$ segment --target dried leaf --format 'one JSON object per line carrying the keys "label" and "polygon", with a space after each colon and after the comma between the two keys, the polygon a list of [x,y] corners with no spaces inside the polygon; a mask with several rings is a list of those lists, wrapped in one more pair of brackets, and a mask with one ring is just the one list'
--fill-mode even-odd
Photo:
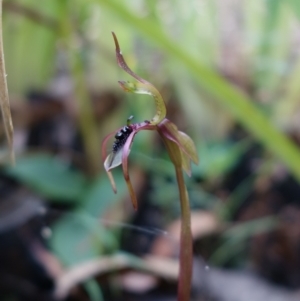
{"label": "dried leaf", "polygon": [[13,138],[13,127],[11,115],[10,108],[8,93],[6,77],[3,46],[2,33],[2,1],[0,0],[0,103],[3,119],[3,120],[6,136],[8,143],[10,155],[10,159],[12,164],[14,163]]}

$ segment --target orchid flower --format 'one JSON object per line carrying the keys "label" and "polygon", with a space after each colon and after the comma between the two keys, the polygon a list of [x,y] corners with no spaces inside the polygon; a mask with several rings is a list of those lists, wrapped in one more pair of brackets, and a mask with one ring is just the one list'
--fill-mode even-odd
{"label": "orchid flower", "polygon": [[[128,170],[128,158],[130,151],[131,145],[136,134],[142,130],[154,130],[158,132],[165,144],[173,164],[183,169],[191,177],[191,161],[198,165],[198,158],[195,146],[191,138],[187,135],[177,129],[176,125],[166,118],[166,106],[161,95],[155,87],[150,83],[137,75],[127,66],[120,49],[118,41],[114,33],[113,36],[116,48],[116,54],[118,65],[125,71],[138,81],[132,82],[118,81],[123,91],[141,94],[149,94],[154,97],[156,108],[156,114],[150,121],[146,121],[139,123],[135,123],[131,124],[129,119],[127,122],[127,126],[120,128],[109,134],[104,139],[102,145],[102,157],[105,169],[108,174],[114,192],[117,191],[116,186],[111,171],[114,168],[122,164],[124,177],[127,184],[134,208],[137,209],[137,201],[135,193],[132,186]],[[121,142],[117,149],[113,149],[111,153],[107,155],[106,151],[108,141],[115,135],[116,140],[115,143]]]}
{"label": "orchid flower", "polygon": [[[186,301],[190,300],[190,292],[192,273],[192,241],[190,211],[188,195],[184,181],[183,170],[191,177],[191,161],[198,165],[198,155],[194,144],[191,138],[183,132],[179,131],[176,125],[166,118],[167,111],[165,103],[160,93],[152,84],[140,77],[131,70],[126,63],[121,52],[116,35],[112,32],[116,48],[116,56],[118,64],[121,68],[136,80],[132,82],[119,81],[121,88],[125,91],[140,94],[150,94],[154,99],[156,107],[156,114],[150,121],[146,121],[139,123],[131,123],[132,115],[127,121],[127,125],[114,131],[105,137],[102,144],[102,158],[104,162],[104,166],[110,180],[113,189],[116,194],[117,189],[111,171],[116,166],[122,165],[124,177],[128,188],[133,206],[136,211],[138,206],[136,196],[132,186],[128,170],[128,158],[133,140],[136,134],[142,130],[152,130],[157,131],[164,143],[170,158],[175,168],[177,182],[179,190],[181,210],[181,214],[180,255],[179,283],[178,288],[178,300],[182,301]],[[107,155],[106,151],[108,141],[115,135],[115,141],[113,145],[111,153]]]}

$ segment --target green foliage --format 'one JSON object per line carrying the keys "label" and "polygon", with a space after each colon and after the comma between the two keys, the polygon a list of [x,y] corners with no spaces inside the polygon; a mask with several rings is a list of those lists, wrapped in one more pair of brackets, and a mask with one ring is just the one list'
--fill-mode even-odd
{"label": "green foliage", "polygon": [[240,255],[244,252],[245,255],[248,240],[255,235],[256,235],[268,232],[277,228],[278,226],[278,222],[275,217],[266,217],[239,224],[235,226],[224,232],[223,237],[223,241],[219,247],[215,251],[211,256],[209,261],[214,264],[219,265],[223,265],[227,263],[231,260]]}
{"label": "green foliage", "polygon": [[299,1],[295,0],[290,0],[286,1],[289,6],[290,4],[290,7],[293,12],[298,18],[299,20],[300,18],[300,5]]}
{"label": "green foliage", "polygon": [[[7,0],[3,2],[18,4],[32,10],[42,18],[33,20],[23,9],[19,13],[4,6],[4,47],[10,95],[23,95],[30,87],[45,88],[58,72],[57,63],[58,52],[65,55],[67,70],[76,87],[75,94],[83,106],[88,104],[88,92],[120,91],[116,81],[124,78],[124,74],[116,65],[111,31],[116,32],[129,65],[158,88],[166,102],[179,104],[181,114],[178,118],[183,124],[177,128],[191,133],[200,156],[200,167],[193,167],[193,173],[207,184],[225,176],[236,164],[251,143],[247,140],[235,144],[226,142],[228,134],[236,123],[241,124],[253,139],[279,158],[298,179],[300,178],[300,160],[299,149],[282,132],[296,128],[295,117],[299,109],[299,96],[300,57],[294,48],[295,42],[292,30],[300,18],[300,5],[298,0],[264,0],[238,1],[235,12],[222,13],[222,1],[214,0],[193,1],[188,5],[182,0],[151,1],[63,0],[42,1],[26,0]],[[91,181],[81,172],[71,169],[63,162],[53,157],[38,155],[19,159],[15,168],[7,168],[6,172],[40,194],[57,202],[72,203],[75,207],[74,211],[59,220],[53,230],[52,246],[67,265],[117,249],[116,234],[106,230],[97,219],[101,218],[109,208],[127,194],[121,174],[115,175],[119,191],[117,196],[113,195],[104,174],[98,175]],[[136,138],[140,143],[131,154],[132,160],[141,167],[168,180],[167,184],[153,183],[154,189],[151,197],[159,203],[165,202],[166,207],[171,204],[175,197],[173,184],[169,180],[173,172],[171,164],[166,160],[153,158],[153,154],[148,148],[158,141],[151,137],[141,141]],[[95,125],[87,126],[83,136],[90,136],[86,144],[95,147],[95,137],[101,137],[116,125],[120,125],[120,115],[124,120],[134,112],[136,122],[147,119],[154,110],[149,109],[149,99],[131,97],[129,101],[134,109],[129,112],[124,109],[124,101],[110,116],[102,116],[101,127],[94,132],[90,131]],[[253,223],[239,228],[224,239],[223,243],[213,256],[212,261],[220,263],[228,261],[250,236],[260,232]],[[230,220],[247,195],[256,175],[252,175],[228,197],[228,204],[217,206],[224,218]],[[209,209],[221,200],[192,185],[193,178],[189,184],[192,203]],[[89,125],[91,109],[79,110],[81,122]],[[226,26],[235,20],[237,14],[240,18],[238,24],[229,33]],[[274,226],[272,221],[262,219],[260,225],[265,226],[266,231]],[[52,27],[44,22],[49,18],[58,26]],[[230,237],[238,237],[233,242]]]}
{"label": "green foliage", "polygon": [[200,176],[207,180],[222,176],[227,174],[239,161],[241,157],[248,149],[250,145],[251,141],[244,141],[237,143],[233,144],[233,143],[224,142],[212,143],[207,145],[203,145],[200,149],[199,158],[205,158],[201,164],[199,169],[195,169],[195,175]]}
{"label": "green foliage", "polygon": [[103,298],[102,292],[96,280],[91,279],[87,281],[86,282],[84,286],[88,294],[91,301],[104,301],[104,296]]}
{"label": "green foliage", "polygon": [[219,100],[234,116],[242,124],[257,138],[267,147],[271,150],[285,163],[298,179],[300,179],[300,153],[293,143],[277,130],[276,130],[267,117],[262,114],[252,103],[251,99],[230,85],[215,72],[208,68],[195,57],[191,56],[188,50],[170,39],[157,25],[154,21],[143,19],[132,13],[125,7],[114,1],[99,1],[114,13],[119,15],[134,28],[139,30],[144,35],[150,39],[173,59],[182,63],[185,68],[187,68],[190,73],[194,75],[195,79],[202,87],[206,91],[213,97]]}
{"label": "green foliage", "polygon": [[[8,75],[8,86],[10,93],[15,92],[27,92],[28,87],[34,87],[36,86],[45,87],[53,71],[55,56],[55,44],[58,36],[54,28],[50,26],[45,22],[40,22],[36,19],[24,16],[16,10],[10,10],[6,9],[10,1],[4,1],[3,25],[3,37],[6,67]],[[58,13],[56,1],[37,2],[32,0],[24,0],[22,1],[11,1],[12,7],[14,3],[20,4],[21,6],[32,10],[41,16],[41,21],[46,20],[42,17],[52,20],[56,23],[56,17]]]}
{"label": "green foliage", "polygon": [[127,194],[126,186],[121,173],[116,173],[116,182],[119,188],[118,195],[114,195],[110,188],[108,178],[104,175],[97,177],[93,182],[89,182],[86,176],[82,173],[73,169],[60,159],[48,155],[38,154],[20,158],[17,162],[15,166],[9,166],[5,168],[4,172],[11,177],[23,183],[42,196],[63,204],[71,204],[75,206],[75,210],[64,216],[56,223],[53,229],[53,235],[50,242],[53,248],[62,261],[68,265],[74,264],[93,257],[105,252],[115,250],[118,246],[115,235],[112,231],[107,230],[103,225],[102,218],[107,211]]}
{"label": "green foliage", "polygon": [[[142,34],[142,40],[148,40],[151,46],[160,51],[165,60],[161,67],[156,66],[155,76],[159,76],[160,70],[164,77],[173,81],[175,86],[181,82],[184,73],[193,82],[198,85],[197,92],[199,99],[186,99],[183,95],[180,100],[184,110],[191,112],[191,108],[206,109],[211,113],[212,120],[217,117],[207,106],[206,99],[215,98],[228,112],[263,144],[281,159],[296,177],[300,178],[300,157],[297,149],[276,127],[277,122],[288,122],[289,118],[283,118],[279,112],[273,116],[263,114],[250,97],[234,87],[217,70],[218,59],[223,50],[220,41],[220,25],[216,20],[222,21],[222,15],[218,15],[218,1],[202,1],[199,7],[194,3],[187,7],[180,0],[173,3],[166,1],[165,8],[142,1],[134,3],[122,3],[114,0],[110,1],[96,0],[85,3],[76,0],[76,9],[67,1],[52,1],[37,5],[34,1],[26,0],[18,2],[57,22],[59,30],[53,30],[42,23],[34,22],[23,16],[17,16],[9,11],[5,11],[5,29],[4,35],[6,48],[10,90],[19,92],[22,86],[45,84],[53,70],[55,45],[62,36],[77,34],[81,40],[84,35],[87,43],[83,41],[81,51],[84,55],[86,67],[89,67],[91,85],[96,84],[99,88],[116,86],[117,72],[114,59],[106,60],[102,53],[113,52],[113,45],[110,35],[110,30],[104,33],[102,28],[110,28],[119,34],[124,53],[127,52],[131,67],[136,62],[142,66],[151,58],[130,57],[132,41],[137,41],[136,32]],[[291,41],[288,24],[294,21],[294,17],[299,11],[297,1],[255,1],[237,5],[246,20],[241,29],[245,37],[241,42],[241,49],[249,49],[244,58],[243,66],[249,66],[249,70],[242,71],[254,77],[249,81],[256,85],[257,92],[254,97],[259,99],[259,93],[267,94],[268,99],[274,98],[269,105],[272,111],[276,112],[277,105],[289,106],[289,90],[285,90],[285,94],[279,93],[278,85],[283,86],[280,81],[285,75],[288,65]],[[68,38],[70,50],[76,50],[75,40]],[[28,42],[34,38],[39,41],[34,47]],[[70,27],[72,18],[78,20],[75,27]],[[292,82],[298,76],[296,72],[286,83]],[[184,71],[179,71],[179,77],[174,70],[184,67]],[[194,118],[190,122],[199,125],[199,121]],[[175,40],[176,30],[180,35],[180,39]],[[105,80],[100,73],[105,70]],[[31,76],[25,76],[30,68]],[[189,85],[189,91],[196,89]],[[13,34],[5,34],[13,29]],[[136,43],[141,45],[140,37]],[[29,59],[26,53],[32,53]],[[176,15],[176,22],[171,18]],[[169,17],[171,22],[165,22]],[[278,94],[281,100],[277,102]],[[294,111],[289,109],[290,115]],[[142,11],[144,17],[140,16]],[[255,25],[253,21],[255,15]]]}
{"label": "green foliage", "polygon": [[123,177],[121,171],[114,172],[116,184],[118,188],[118,193],[117,195],[113,193],[106,175],[102,174],[97,178],[94,181],[91,185],[89,189],[86,193],[84,197],[81,205],[83,209],[91,215],[97,217],[95,216],[100,216],[108,210],[112,206],[122,199],[127,192]]}
{"label": "green foliage", "polygon": [[17,160],[17,162],[15,166],[6,167],[5,172],[12,177],[18,180],[42,195],[54,201],[75,202],[79,202],[85,193],[87,186],[87,179],[84,174],[76,170],[72,170],[66,163],[59,159],[48,155],[39,154],[35,155],[26,156]]}
{"label": "green foliage", "polygon": [[96,178],[82,197],[78,210],[72,212],[61,218],[55,226],[53,230],[53,235],[50,242],[52,247],[64,263],[70,265],[98,256],[98,255],[116,250],[118,246],[116,234],[108,228],[104,227],[103,224],[108,223],[108,226],[111,226],[110,221],[102,220],[108,210],[127,195],[127,191],[122,174],[117,172],[115,178],[118,189],[118,196],[113,193],[106,175],[102,175]]}
{"label": "green foliage", "polygon": [[53,234],[50,241],[51,246],[61,261],[68,265],[72,265],[90,259],[94,258],[106,252],[115,250],[117,247],[117,243],[113,234],[105,228],[97,218],[92,217],[84,211],[80,210],[79,211],[70,213],[61,219],[53,228]]}

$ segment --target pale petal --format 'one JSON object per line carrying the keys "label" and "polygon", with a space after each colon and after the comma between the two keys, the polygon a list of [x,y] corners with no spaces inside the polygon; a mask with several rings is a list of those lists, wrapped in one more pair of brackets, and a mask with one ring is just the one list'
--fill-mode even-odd
{"label": "pale petal", "polygon": [[106,171],[108,171],[122,164],[122,152],[124,147],[122,147],[119,151],[115,153],[116,152],[111,152],[107,157],[104,163],[104,168],[105,166]]}
{"label": "pale petal", "polygon": [[114,131],[106,136],[105,137],[102,142],[101,148],[102,154],[102,161],[105,161],[107,156],[107,144],[110,139],[114,136],[115,136],[116,133],[122,129],[122,127]]}

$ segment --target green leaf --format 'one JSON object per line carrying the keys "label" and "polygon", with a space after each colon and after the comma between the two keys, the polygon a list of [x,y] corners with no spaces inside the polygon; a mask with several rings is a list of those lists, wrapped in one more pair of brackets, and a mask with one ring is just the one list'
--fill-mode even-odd
{"label": "green leaf", "polygon": [[32,155],[18,159],[16,165],[12,167],[5,167],[4,172],[14,178],[28,186],[32,189],[46,197],[55,200],[69,202],[79,201],[85,192],[87,181],[84,175],[80,172],[72,169],[63,161],[51,156],[39,154],[40,155]]}
{"label": "green leaf", "polygon": [[58,221],[53,228],[53,234],[50,240],[50,243],[52,248],[61,261],[68,265],[72,265],[98,256],[106,250],[111,250],[117,248],[117,243],[112,233],[102,226],[98,219],[89,215],[81,209],[79,211],[71,213],[65,216],[59,221]]}
{"label": "green leaf", "polygon": [[82,206],[85,211],[94,216],[102,216],[106,211],[108,209],[118,201],[126,195],[127,197],[127,190],[125,181],[122,172],[118,171],[114,171],[114,177],[118,190],[118,194],[114,194],[111,188],[109,180],[105,173],[103,174],[96,179],[84,196],[82,203]]}
{"label": "green leaf", "polygon": [[89,227],[84,223],[80,213],[71,213],[66,216],[54,225],[53,230],[52,228],[53,233],[49,241],[51,247],[55,253],[60,259],[63,262],[67,265],[75,264],[83,261],[89,259],[96,257],[99,253],[95,247],[91,234]]}
{"label": "green leaf", "polygon": [[88,279],[84,284],[84,286],[88,294],[91,301],[104,301],[104,298],[100,287],[97,281],[93,279]]}
{"label": "green leaf", "polygon": [[[6,68],[8,76],[8,86],[10,93],[23,93],[28,91],[28,87],[42,88],[53,73],[56,37],[57,39],[59,33],[55,29],[57,10],[55,3],[53,3],[58,1],[35,2],[26,0],[28,1],[5,1],[4,6],[4,18],[3,28],[4,48]],[[25,16],[21,13],[28,10],[38,17],[36,19]],[[39,41],[33,47],[32,41]],[[7,9],[10,5],[13,9]],[[19,15],[16,11],[20,11]],[[27,75],[30,71],[30,76]]]}
{"label": "green leaf", "polygon": [[250,239],[251,237],[274,230],[278,227],[278,221],[275,217],[271,216],[265,217],[253,220],[238,224],[234,226],[228,230],[223,234],[224,241],[219,248],[216,249],[209,260],[212,263],[220,265],[223,265],[230,260],[237,257],[240,253],[245,252],[246,245],[246,241]]}
{"label": "green leaf", "polygon": [[123,176],[121,172],[116,172],[115,179],[119,189],[118,195],[113,194],[107,177],[105,173],[98,177],[85,193],[78,211],[69,214],[60,219],[53,228],[53,234],[50,241],[52,248],[61,260],[68,265],[72,265],[97,256],[105,251],[117,248],[117,243],[113,234],[108,228],[103,226],[101,218],[111,206],[128,194]]}
{"label": "green leaf", "polygon": [[237,163],[241,156],[248,148],[250,144],[250,140],[246,140],[235,144],[225,143],[213,143],[201,148],[200,151],[200,158],[206,158],[201,162],[200,166],[193,169],[193,174],[197,174],[205,178],[214,178],[225,174]]}

